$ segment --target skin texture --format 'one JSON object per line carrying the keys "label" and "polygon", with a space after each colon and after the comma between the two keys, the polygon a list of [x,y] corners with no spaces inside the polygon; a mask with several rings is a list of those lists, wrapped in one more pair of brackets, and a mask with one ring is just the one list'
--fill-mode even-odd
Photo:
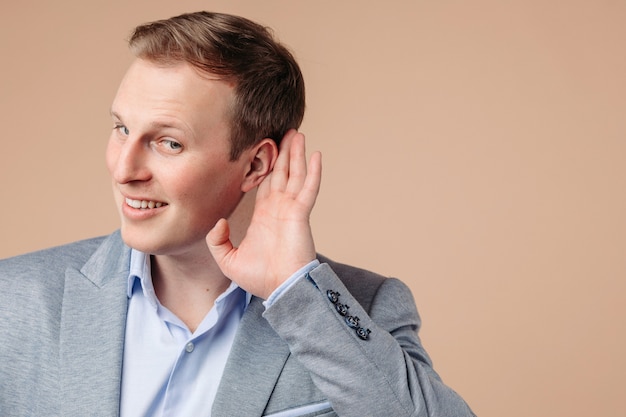
{"label": "skin texture", "polygon": [[[234,97],[232,84],[199,72],[186,63],[165,66],[137,58],[131,65],[121,83],[111,108],[114,127],[107,146],[106,160],[113,184],[114,197],[120,213],[122,238],[130,247],[152,254],[153,282],[160,302],[177,315],[193,330],[211,308],[216,298],[233,281],[252,294],[265,298],[289,276],[316,257],[309,219],[319,189],[321,174],[321,155],[313,153],[308,171],[303,135],[294,130],[287,132],[279,151],[272,139],[264,139],[248,149],[235,161],[230,160],[229,113]],[[247,204],[252,212],[249,223],[238,218],[228,221],[246,193],[256,191],[255,205]],[[244,236],[236,249],[230,241],[230,224],[234,236]],[[149,208],[135,208],[127,203],[127,199],[148,204]]]}

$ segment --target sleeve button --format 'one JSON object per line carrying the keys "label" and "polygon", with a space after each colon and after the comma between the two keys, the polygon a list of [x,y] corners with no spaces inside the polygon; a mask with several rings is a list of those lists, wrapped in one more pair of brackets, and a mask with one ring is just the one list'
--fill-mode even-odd
{"label": "sleeve button", "polygon": [[342,316],[346,316],[348,312],[349,306],[344,304],[338,303],[336,305],[336,309],[338,313]]}
{"label": "sleeve button", "polygon": [[359,321],[360,319],[356,316],[347,316],[345,319],[345,320],[349,327],[356,329],[359,327]]}
{"label": "sleeve button", "polygon": [[358,327],[360,328],[356,329],[356,333],[360,339],[361,338],[362,340],[366,340],[369,338],[369,334],[372,332],[368,329],[366,329],[362,327]]}
{"label": "sleeve button", "polygon": [[335,304],[337,303],[339,299],[340,293],[332,291],[333,290],[328,290],[327,292],[327,296],[332,303]]}

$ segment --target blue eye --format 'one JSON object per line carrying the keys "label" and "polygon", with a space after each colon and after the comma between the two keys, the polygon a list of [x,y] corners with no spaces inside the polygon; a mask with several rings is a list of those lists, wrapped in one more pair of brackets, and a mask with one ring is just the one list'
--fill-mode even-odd
{"label": "blue eye", "polygon": [[165,145],[172,150],[180,150],[182,147],[183,146],[179,143],[172,140],[164,140]]}
{"label": "blue eye", "polygon": [[127,136],[130,134],[129,129],[124,125],[118,124],[116,125],[115,125],[114,129],[119,131],[122,135]]}

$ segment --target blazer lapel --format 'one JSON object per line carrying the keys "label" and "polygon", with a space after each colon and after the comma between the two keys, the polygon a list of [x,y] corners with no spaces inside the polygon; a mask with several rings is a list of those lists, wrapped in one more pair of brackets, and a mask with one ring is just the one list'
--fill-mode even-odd
{"label": "blazer lapel", "polygon": [[232,416],[236,415],[245,416],[261,416],[268,402],[277,380],[290,353],[288,347],[277,335],[262,316],[264,309],[261,298],[253,297],[242,319],[218,389],[212,411],[214,417]]}
{"label": "blazer lapel", "polygon": [[66,275],[61,322],[60,347],[60,372],[62,395],[62,416],[116,416],[119,412],[119,400],[126,312],[128,300],[126,292],[130,251],[123,244],[117,232],[105,240],[80,271],[75,269],[67,269]]}

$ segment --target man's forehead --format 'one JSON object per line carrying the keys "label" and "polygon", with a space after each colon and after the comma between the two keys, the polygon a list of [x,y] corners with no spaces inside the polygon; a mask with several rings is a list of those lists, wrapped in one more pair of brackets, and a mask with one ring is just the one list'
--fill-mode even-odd
{"label": "man's forehead", "polygon": [[145,59],[137,58],[131,64],[121,83],[110,110],[113,119],[138,131],[159,131],[169,128],[175,128],[197,136],[205,133],[230,130],[234,97],[234,88],[227,82],[202,76],[190,64],[184,63],[165,65]]}
{"label": "man's forehead", "polygon": [[181,61],[166,63],[140,58],[136,58],[130,65],[121,81],[116,96],[116,100],[119,96],[130,94],[137,96],[142,94],[165,100],[185,99],[182,101],[202,99],[206,95],[213,100],[217,99],[221,100],[228,99],[231,103],[234,96],[234,84],[216,75],[203,72],[186,62]]}

